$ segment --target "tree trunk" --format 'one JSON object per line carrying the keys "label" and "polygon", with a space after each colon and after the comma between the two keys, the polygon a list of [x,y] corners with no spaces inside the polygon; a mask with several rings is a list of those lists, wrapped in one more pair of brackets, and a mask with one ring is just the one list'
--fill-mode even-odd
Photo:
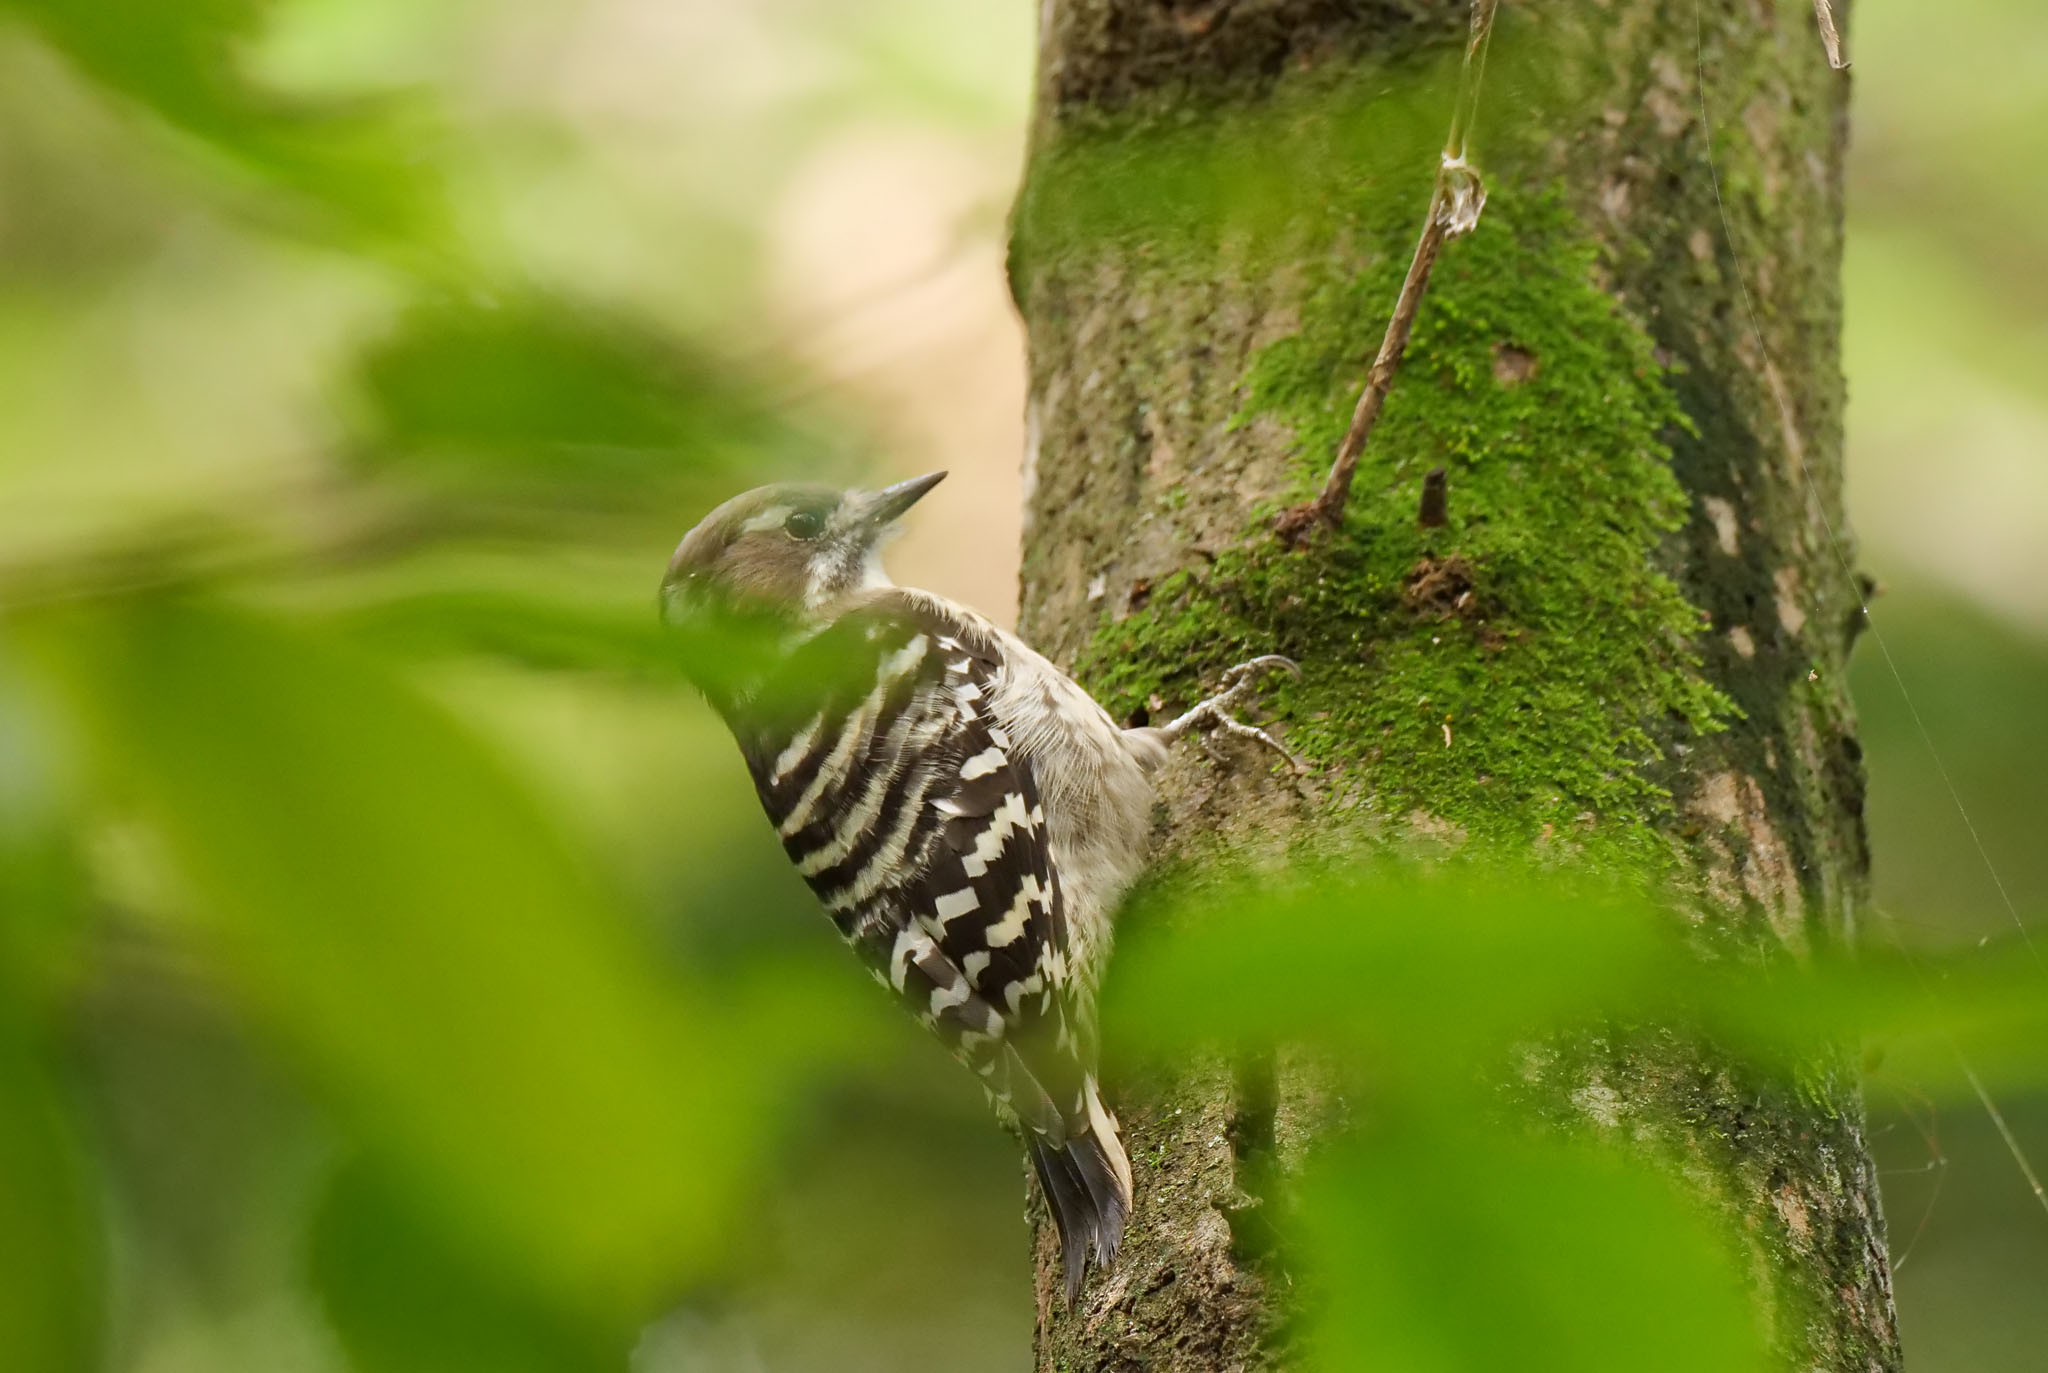
{"label": "tree trunk", "polygon": [[[1409,261],[1448,117],[1465,0],[1046,0],[1030,164],[1014,217],[1010,280],[1031,339],[1022,631],[1132,720],[1184,707],[1230,663],[1263,651],[1296,656],[1306,675],[1275,699],[1274,723],[1317,769],[1297,787],[1233,748],[1228,768],[1185,749],[1166,779],[1165,843],[1182,856],[1340,838],[1531,848],[1657,872],[1734,937],[1792,955],[1851,936],[1866,877],[1861,764],[1843,672],[1858,609],[1840,500],[1843,384],[1838,362],[1846,85],[1827,63],[1805,2],[1645,0],[1503,5],[1474,149],[1492,195],[1477,233],[1447,245],[1340,530],[1295,553],[1270,537],[1273,514],[1319,487]],[[1694,1058],[1679,1072],[1640,1048],[1614,1048],[1553,1087],[1616,1138],[1669,1145],[1746,1245],[1775,1351],[1788,1368],[1892,1369],[1900,1366],[1885,1242],[1853,1072],[1826,1067],[1795,1090]],[[1038,1361],[1043,1369],[1217,1370],[1285,1365],[1271,1335],[1281,1289],[1237,1224],[1303,1140],[1280,1088],[1200,1063],[1165,1081],[1117,1084],[1133,1159],[1148,1159],[1123,1260],[1072,1312],[1059,1306],[1050,1226],[1040,1225]],[[1425,474],[1447,469],[1448,523],[1424,527],[1416,516]]]}

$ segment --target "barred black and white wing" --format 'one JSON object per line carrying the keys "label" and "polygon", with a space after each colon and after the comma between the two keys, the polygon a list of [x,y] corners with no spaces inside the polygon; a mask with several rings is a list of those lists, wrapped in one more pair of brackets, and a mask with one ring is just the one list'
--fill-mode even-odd
{"label": "barred black and white wing", "polygon": [[1105,1265],[1113,1258],[1131,1202],[1127,1159],[1096,1090],[1090,1008],[1075,1003],[1061,893],[1037,778],[993,710],[1004,667],[1000,646],[988,633],[927,600],[891,593],[848,613],[792,654],[767,694],[778,707],[736,727],[762,802],[790,857],[861,958],[1021,1121],[1061,1235],[1070,1294],[1077,1294],[1088,1253]]}

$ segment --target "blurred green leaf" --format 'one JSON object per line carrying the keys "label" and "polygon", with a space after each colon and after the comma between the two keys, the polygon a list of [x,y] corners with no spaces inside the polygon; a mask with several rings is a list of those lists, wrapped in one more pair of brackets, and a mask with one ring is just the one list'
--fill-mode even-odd
{"label": "blurred green leaf", "polygon": [[47,734],[48,721],[29,698],[12,662],[0,653],[0,1004],[12,1004],[31,1019],[63,992],[85,957],[81,950],[86,879],[69,788],[61,777],[57,745]]}
{"label": "blurred green leaf", "polygon": [[30,1373],[88,1373],[101,1367],[103,1254],[96,1196],[51,1079],[36,1059],[13,1007],[0,1003],[0,1233],[7,1237],[0,1247],[0,1347],[8,1367]]}
{"label": "blurred green leaf", "polygon": [[1701,947],[1676,910],[1648,895],[1567,873],[1476,861],[1431,870],[1395,863],[1323,874],[1307,884],[1221,885],[1194,897],[1163,895],[1136,912],[1107,991],[1105,1043],[1118,1051],[1170,1055],[1191,1044],[1312,1042],[1343,1049],[1390,1087],[1432,1095],[1472,1080],[1472,1067],[1497,1062],[1517,1041],[1608,1024],[1667,1026],[1761,1063],[1794,1069],[1863,1039],[1882,1045],[1891,1063],[1937,1096],[1963,1094],[1959,1051],[2001,1082],[2048,1079],[2048,967],[2017,939],[1942,960],[1894,951],[1826,949],[1806,956]]}
{"label": "blurred green leaf", "polygon": [[0,651],[0,1236],[0,1347],[7,1367],[49,1373],[99,1369],[104,1331],[104,1260],[97,1189],[72,1129],[43,1041],[50,1012],[72,980],[82,936],[85,884],[57,779],[57,758],[10,659]]}
{"label": "blurred green leaf", "polygon": [[1679,1021],[1738,1054],[1790,1064],[1808,1060],[1832,1046],[1861,1045],[1882,1055],[1890,1070],[1914,1080],[1932,1100],[1966,1098],[1973,1094],[1961,1066],[1965,1060],[1989,1080],[2035,1084],[2048,1081],[2048,968],[2023,942],[2010,940],[1946,957],[1932,958],[1883,947],[1768,968],[1684,967],[1651,992],[1677,1006]]}
{"label": "blurred green leaf", "polygon": [[419,305],[361,359],[356,383],[365,411],[360,456],[374,468],[396,467],[468,484],[504,498],[525,493],[558,515],[565,498],[586,506],[643,511],[653,495],[664,519],[686,506],[683,492],[727,494],[737,475],[789,438],[746,380],[644,324],[560,299],[530,295],[501,301],[441,302]]}
{"label": "blurred green leaf", "polygon": [[1344,1146],[1314,1169],[1299,1203],[1319,1368],[1439,1373],[1482,1369],[1614,1373],[1730,1373],[1764,1367],[1758,1327],[1727,1241],[1694,1201],[1654,1174],[1587,1151],[1473,1130],[1470,1121]]}
{"label": "blurred green leaf", "polygon": [[1357,870],[1328,869],[1305,883],[1216,886],[1176,910],[1180,897],[1164,896],[1165,908],[1135,912],[1107,993],[1105,1042],[1113,1046],[1148,1046],[1169,1052],[1191,1039],[1300,1040],[1371,1048],[1371,1057],[1427,1079],[1451,1062],[1466,1063],[1536,1027],[1631,1009],[1645,987],[1665,983],[1687,964],[1667,923],[1651,916],[1647,901],[1624,891],[1520,868],[1471,865],[1448,873],[1391,865]]}
{"label": "blurred green leaf", "polygon": [[87,0],[0,0],[0,11],[17,13],[93,80],[225,154],[241,167],[290,192],[303,206],[320,208],[337,228],[389,241],[424,244],[441,228],[439,191],[422,165],[419,147],[426,134],[416,121],[401,121],[394,105],[344,107],[297,102],[254,88],[237,68],[238,50],[266,24],[275,0],[132,0],[116,5]]}
{"label": "blurred green leaf", "polygon": [[[850,690],[865,692],[873,667],[857,644],[818,643],[808,655],[807,672],[759,685],[757,680],[782,661],[790,625],[786,618],[767,610],[706,604],[693,606],[684,625],[659,620],[652,596],[638,606],[614,607],[498,588],[444,589],[358,604],[337,616],[337,625],[351,636],[386,650],[427,656],[472,653],[490,654],[534,669],[598,671],[647,680],[700,684],[714,690],[753,689],[762,710],[790,708],[807,717],[818,699]],[[797,698],[792,704],[774,698],[777,687]]]}
{"label": "blurred green leaf", "polygon": [[615,608],[499,589],[453,587],[445,589],[416,588],[349,607],[336,617],[336,626],[349,636],[388,652],[428,656],[481,652],[535,669],[605,671],[655,679],[682,680],[692,659],[688,644],[658,619],[652,589],[641,603]]}
{"label": "blurred green leaf", "polygon": [[629,1324],[610,1333],[553,1308],[546,1294],[520,1288],[517,1274],[485,1252],[463,1251],[394,1180],[362,1162],[345,1168],[326,1195],[314,1224],[312,1269],[326,1311],[359,1373],[615,1373],[625,1368],[636,1331]]}
{"label": "blurred green leaf", "polygon": [[251,616],[192,603],[140,601],[58,611],[16,626],[92,745],[103,773],[151,825],[194,894],[194,917],[262,1018],[317,1071],[362,1131],[517,1254],[542,1284],[593,1311],[642,1310],[670,1285],[707,1264],[753,1166],[770,1083],[650,966],[652,958],[500,764],[442,713],[357,654]]}

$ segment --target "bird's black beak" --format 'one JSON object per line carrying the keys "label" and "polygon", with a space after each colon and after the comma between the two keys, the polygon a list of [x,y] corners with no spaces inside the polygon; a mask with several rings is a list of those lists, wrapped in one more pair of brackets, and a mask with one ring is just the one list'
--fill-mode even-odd
{"label": "bird's black beak", "polygon": [[947,476],[947,471],[941,470],[906,480],[867,494],[861,514],[862,521],[874,532],[879,533],[899,518],[920,499]]}

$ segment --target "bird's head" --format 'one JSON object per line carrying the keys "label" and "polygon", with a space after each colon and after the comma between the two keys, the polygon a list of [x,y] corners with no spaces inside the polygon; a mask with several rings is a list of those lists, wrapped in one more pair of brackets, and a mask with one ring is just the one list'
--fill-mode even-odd
{"label": "bird's head", "polygon": [[716,606],[808,618],[828,616],[833,606],[858,589],[891,585],[881,565],[880,551],[900,516],[947,475],[940,470],[877,490],[840,490],[812,484],[778,484],[761,487],[732,498],[709,513],[680,541],[660,589],[664,618],[673,623],[685,622],[699,609]]}

